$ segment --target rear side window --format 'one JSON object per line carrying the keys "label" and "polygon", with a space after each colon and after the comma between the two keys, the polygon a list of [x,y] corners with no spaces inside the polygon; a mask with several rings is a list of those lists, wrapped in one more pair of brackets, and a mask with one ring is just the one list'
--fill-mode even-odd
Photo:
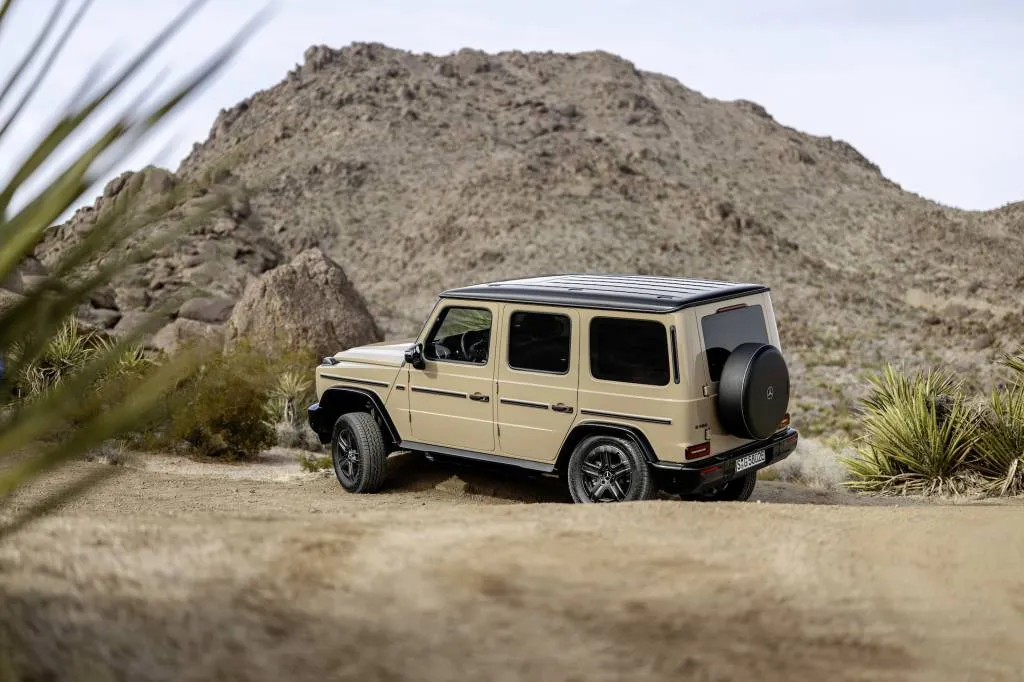
{"label": "rear side window", "polygon": [[667,385],[669,381],[669,359],[666,327],[661,323],[651,320],[600,317],[592,320],[590,326],[590,363],[592,376],[597,379],[620,382],[654,385]]}
{"label": "rear side window", "polygon": [[519,370],[563,374],[569,371],[572,324],[567,315],[537,312],[518,311],[511,315],[510,322],[508,363],[511,368]]}
{"label": "rear side window", "polygon": [[710,378],[714,382],[719,381],[726,359],[737,346],[749,342],[768,344],[769,340],[762,306],[758,304],[735,308],[703,317],[701,322]]}

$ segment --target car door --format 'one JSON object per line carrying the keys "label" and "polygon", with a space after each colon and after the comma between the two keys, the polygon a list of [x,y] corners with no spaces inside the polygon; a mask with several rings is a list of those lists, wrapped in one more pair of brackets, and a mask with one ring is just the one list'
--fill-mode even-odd
{"label": "car door", "polygon": [[579,352],[579,316],[576,311],[518,304],[506,304],[502,314],[502,329],[497,376],[497,427],[500,451],[504,456],[543,462],[553,462],[576,416],[577,400]]}
{"label": "car door", "polygon": [[412,439],[420,444],[437,445],[485,453],[493,453],[495,449],[494,426],[494,352],[499,304],[473,301],[444,301],[439,307],[422,341],[424,369],[409,368],[409,411]]}

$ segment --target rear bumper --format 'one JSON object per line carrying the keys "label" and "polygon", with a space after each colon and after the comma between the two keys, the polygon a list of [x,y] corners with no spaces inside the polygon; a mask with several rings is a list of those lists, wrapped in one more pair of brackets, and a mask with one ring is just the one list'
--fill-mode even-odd
{"label": "rear bumper", "polygon": [[[751,443],[729,451],[688,463],[678,463],[658,462],[651,465],[660,477],[673,489],[682,494],[698,494],[723,485],[736,478],[759,470],[783,460],[795,450],[799,436],[795,429],[787,428],[768,439]],[[737,460],[760,450],[765,450],[765,461],[736,472]]]}

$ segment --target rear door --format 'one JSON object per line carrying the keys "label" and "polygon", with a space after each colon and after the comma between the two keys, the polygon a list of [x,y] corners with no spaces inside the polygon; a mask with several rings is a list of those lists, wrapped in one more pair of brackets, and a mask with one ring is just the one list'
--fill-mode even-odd
{"label": "rear door", "polygon": [[501,454],[509,457],[544,462],[553,462],[575,417],[577,409],[579,349],[579,313],[573,310],[564,310],[541,306],[506,304],[502,314],[503,338],[498,352],[496,413]]}
{"label": "rear door", "polygon": [[694,312],[701,357],[697,364],[705,379],[706,395],[701,411],[704,422],[708,424],[713,438],[712,451],[718,452],[736,447],[749,441],[725,433],[718,419],[714,408],[722,369],[731,352],[740,344],[751,342],[780,346],[769,295],[764,293],[697,307]]}

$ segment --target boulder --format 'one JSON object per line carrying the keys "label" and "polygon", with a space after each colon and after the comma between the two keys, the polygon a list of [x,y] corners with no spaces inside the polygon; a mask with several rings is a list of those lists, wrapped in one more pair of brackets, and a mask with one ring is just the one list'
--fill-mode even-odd
{"label": "boulder", "polygon": [[218,345],[222,344],[224,332],[223,327],[194,320],[180,317],[161,329],[148,340],[145,345],[147,349],[162,351],[168,354],[173,354],[188,342],[209,340]]}
{"label": "boulder", "polygon": [[316,247],[302,252],[291,261],[264,274],[250,283],[235,307],[227,327],[226,341],[230,344],[244,338],[257,345],[273,349],[305,349],[320,357],[350,347],[383,340],[383,334],[368,310],[364,299],[355,289],[340,265],[329,258]]}
{"label": "boulder", "polygon": [[201,297],[188,300],[179,308],[178,317],[210,324],[220,324],[225,322],[230,318],[235,304],[233,300],[217,297]]}
{"label": "boulder", "polygon": [[89,294],[89,301],[93,307],[110,311],[114,311],[118,310],[115,293],[113,288],[109,286],[105,286],[97,289]]}
{"label": "boulder", "polygon": [[95,308],[89,305],[84,305],[79,307],[77,317],[81,320],[86,322],[92,326],[108,330],[113,329],[120,321],[122,317],[121,313],[117,311],[104,308]]}

